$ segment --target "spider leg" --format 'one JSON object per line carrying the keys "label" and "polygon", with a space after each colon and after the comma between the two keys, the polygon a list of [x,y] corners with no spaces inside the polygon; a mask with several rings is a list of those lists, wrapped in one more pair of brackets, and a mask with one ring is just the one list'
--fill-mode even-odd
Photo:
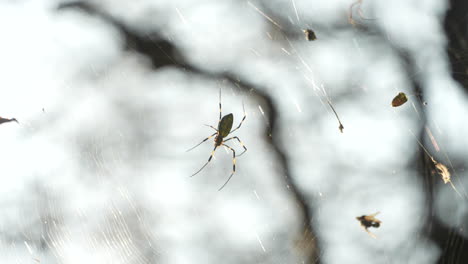
{"label": "spider leg", "polygon": [[206,124],[204,125],[210,127],[216,131],[217,131],[219,130],[214,127],[210,125]]}
{"label": "spider leg", "polygon": [[208,164],[211,160],[214,155],[215,151],[218,146],[215,146],[207,162],[196,172],[189,177],[192,177],[199,173],[204,167],[208,165]]}
{"label": "spider leg", "polygon": [[243,118],[239,124],[238,127],[234,128],[236,129],[231,130],[229,134],[230,134],[239,129],[246,118],[246,114],[245,110],[244,103],[242,103],[244,115]]}
{"label": "spider leg", "polygon": [[226,147],[232,151],[233,153],[233,170],[231,174],[224,184],[218,189],[218,191],[222,190],[230,180],[234,174],[235,172],[235,164],[236,162],[235,157],[236,159],[235,151],[234,149],[227,145],[226,145],[223,143],[222,145]]}
{"label": "spider leg", "polygon": [[221,88],[220,86],[219,93],[219,123],[221,120],[222,116],[222,112],[221,97]]}
{"label": "spider leg", "polygon": [[191,148],[185,151],[187,152],[195,148],[211,138],[217,134],[219,132],[216,132],[210,136],[206,138],[198,144]]}
{"label": "spider leg", "polygon": [[224,142],[228,141],[232,139],[236,139],[241,145],[244,149],[244,151],[240,154],[236,156],[238,157],[244,154],[247,150],[247,149],[241,140],[236,136],[229,138],[225,140],[224,141]]}

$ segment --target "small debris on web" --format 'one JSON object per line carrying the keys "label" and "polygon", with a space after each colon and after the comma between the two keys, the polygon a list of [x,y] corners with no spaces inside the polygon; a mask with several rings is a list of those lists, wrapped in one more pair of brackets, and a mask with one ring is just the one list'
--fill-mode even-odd
{"label": "small debris on web", "polygon": [[444,184],[450,183],[451,186],[457,194],[461,196],[461,195],[451,181],[451,175],[447,167],[443,164],[438,162],[431,156],[430,158],[434,164],[438,174],[439,174],[444,182]]}
{"label": "small debris on web", "polygon": [[397,107],[402,105],[408,101],[408,99],[405,93],[401,92],[398,95],[393,98],[392,103],[391,103],[393,107]]}
{"label": "small debris on web", "polygon": [[317,39],[315,33],[315,32],[310,29],[303,29],[305,30],[301,30],[304,32],[306,40],[311,41],[315,40]]}
{"label": "small debris on web", "polygon": [[338,115],[333,106],[329,100],[327,100],[327,102],[333,111],[339,123],[339,127],[338,127],[341,133],[343,133],[344,127],[340,120]]}
{"label": "small debris on web", "polygon": [[369,231],[368,228],[372,227],[376,228],[380,227],[381,221],[375,218],[375,216],[379,214],[381,212],[376,212],[376,213],[369,215],[364,215],[355,218],[359,221],[361,225],[365,230],[371,237],[376,238],[376,235]]}
{"label": "small debris on web", "polygon": [[[434,158],[429,152],[417,138],[411,130],[409,130],[410,132],[416,140],[421,147],[426,153],[433,163],[435,167],[437,172],[441,177],[444,182],[444,184],[450,183],[451,186],[457,194],[461,197],[463,196],[458,192],[458,191],[454,185],[451,180],[451,175],[448,169],[444,164],[437,162]],[[429,134],[432,135],[432,134],[433,133]],[[435,138],[434,141],[435,143]]]}
{"label": "small debris on web", "polygon": [[352,25],[356,27],[358,26],[358,24],[353,18],[353,10],[354,6],[359,6],[357,7],[357,11],[358,13],[360,18],[364,20],[375,20],[375,18],[368,18],[364,17],[361,7],[362,1],[364,0],[357,0],[357,1],[350,5],[349,9],[348,18],[348,22]]}
{"label": "small debris on web", "polygon": [[14,121],[14,122],[19,123],[15,118],[11,118],[11,119],[0,117],[0,124],[1,124]]}
{"label": "small debris on web", "polygon": [[451,175],[447,167],[443,164],[438,162],[432,157],[430,157],[438,173],[441,177],[444,182],[444,184],[451,183],[453,187],[453,185],[451,182]]}
{"label": "small debris on web", "polygon": [[[357,24],[355,20],[353,18],[353,7],[356,5],[360,5],[362,0],[358,0],[358,1],[353,3],[349,8],[348,18],[348,22],[353,26],[357,26]],[[358,7],[359,9],[360,11],[360,6]]]}
{"label": "small debris on web", "polygon": [[442,179],[444,182],[446,184],[451,181],[450,174],[450,173],[447,167],[443,164],[439,163],[434,160],[434,164],[436,168],[438,173],[441,175]]}
{"label": "small debris on web", "polygon": [[339,128],[340,132],[343,133],[344,126],[340,123]]}

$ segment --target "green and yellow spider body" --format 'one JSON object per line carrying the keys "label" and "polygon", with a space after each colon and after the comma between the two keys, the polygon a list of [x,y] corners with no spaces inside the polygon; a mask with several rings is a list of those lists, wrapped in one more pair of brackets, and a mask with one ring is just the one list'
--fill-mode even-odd
{"label": "green and yellow spider body", "polygon": [[221,95],[221,91],[220,89],[219,98],[219,119],[217,128],[210,125],[205,125],[217,131],[210,136],[206,138],[198,144],[191,148],[186,151],[190,151],[211,138],[215,136],[214,144],[214,148],[211,153],[207,161],[198,171],[191,175],[191,178],[197,174],[207,166],[212,159],[217,148],[223,146],[229,150],[231,150],[233,155],[232,161],[233,163],[233,169],[231,174],[226,181],[218,190],[222,190],[229,181],[234,174],[236,170],[236,153],[234,149],[225,143],[231,140],[236,140],[241,145],[244,150],[239,156],[245,153],[247,149],[240,139],[236,136],[227,137],[240,128],[246,117],[246,113],[245,111],[244,104],[242,104],[244,116],[237,127],[231,131],[233,124],[233,115],[232,113],[222,116]]}
{"label": "green and yellow spider body", "polygon": [[224,116],[219,123],[218,128],[218,137],[225,138],[231,131],[233,123],[233,114],[231,113],[229,114]]}

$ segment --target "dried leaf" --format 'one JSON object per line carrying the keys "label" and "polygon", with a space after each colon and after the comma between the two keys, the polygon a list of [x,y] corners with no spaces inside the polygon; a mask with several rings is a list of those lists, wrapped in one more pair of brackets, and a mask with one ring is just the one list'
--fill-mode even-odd
{"label": "dried leaf", "polygon": [[392,101],[392,105],[393,107],[397,107],[402,105],[408,101],[408,99],[405,93],[401,92],[396,96],[394,97]]}
{"label": "dried leaf", "polygon": [[437,172],[441,175],[442,179],[444,182],[444,184],[450,183],[451,186],[457,194],[461,197],[463,196],[458,192],[458,191],[454,185],[451,181],[451,175],[448,169],[444,164],[440,163],[438,163],[432,156],[431,159],[433,162],[436,168]]}
{"label": "dried leaf", "polygon": [[451,181],[450,174],[449,170],[448,169],[444,164],[434,161],[434,163],[438,173],[441,175],[442,179],[446,185],[448,183]]}
{"label": "dried leaf", "polygon": [[[426,153],[429,157],[433,163],[437,171],[437,173],[441,175],[443,180],[445,184],[450,183],[451,186],[457,194],[461,197],[463,197],[458,191],[454,184],[451,181],[451,177],[450,173],[448,169],[444,164],[437,162],[434,158],[418,139],[416,137],[410,128],[410,133],[415,137],[418,143],[421,147]],[[426,127],[427,131],[430,133],[430,137],[433,134],[429,132],[431,131]],[[437,141],[432,136],[431,141],[433,138],[433,143]],[[435,146],[437,150],[438,148],[437,143]]]}
{"label": "dried leaf", "polygon": [[317,39],[315,34],[314,31],[313,31],[310,29],[307,29],[303,30],[303,31],[305,35],[305,37],[308,41],[312,41]]}

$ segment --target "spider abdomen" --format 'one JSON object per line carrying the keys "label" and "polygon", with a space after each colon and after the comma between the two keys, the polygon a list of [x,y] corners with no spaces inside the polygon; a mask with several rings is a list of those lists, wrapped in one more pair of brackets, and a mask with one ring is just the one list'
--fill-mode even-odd
{"label": "spider abdomen", "polygon": [[222,142],[222,138],[226,137],[230,132],[232,128],[233,122],[233,114],[231,113],[229,114],[224,116],[219,123],[218,127],[218,131],[217,140],[220,136]]}

